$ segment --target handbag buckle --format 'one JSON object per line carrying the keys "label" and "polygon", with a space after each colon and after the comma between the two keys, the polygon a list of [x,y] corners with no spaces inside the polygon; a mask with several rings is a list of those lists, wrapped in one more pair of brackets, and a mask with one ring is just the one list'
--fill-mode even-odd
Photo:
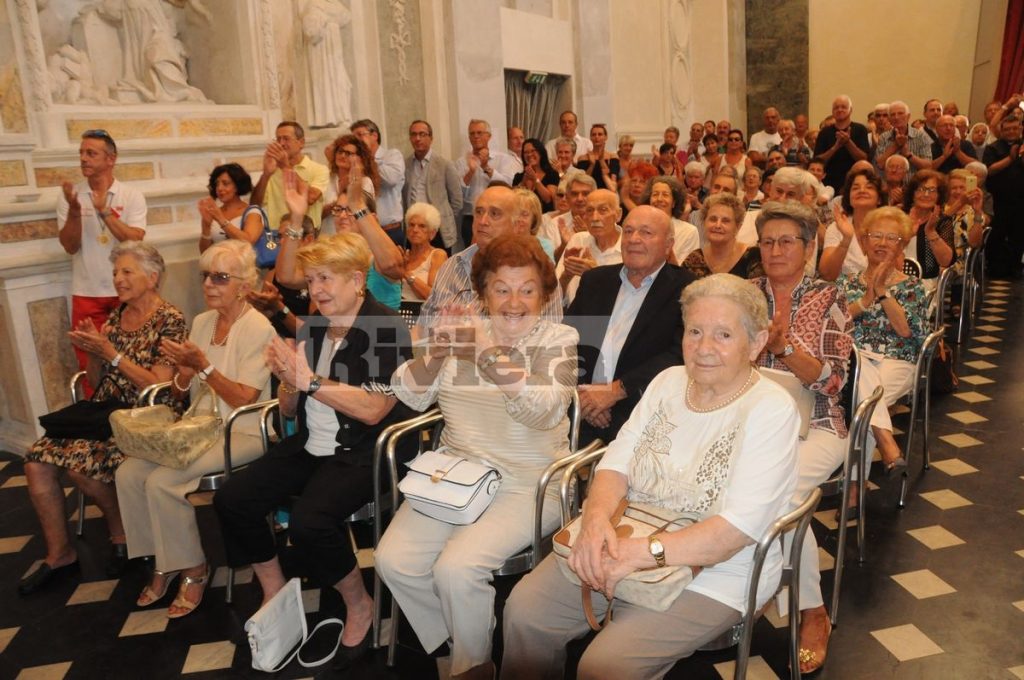
{"label": "handbag buckle", "polygon": [[436,469],[431,476],[431,483],[440,483],[444,478],[446,474],[446,471],[441,469]]}

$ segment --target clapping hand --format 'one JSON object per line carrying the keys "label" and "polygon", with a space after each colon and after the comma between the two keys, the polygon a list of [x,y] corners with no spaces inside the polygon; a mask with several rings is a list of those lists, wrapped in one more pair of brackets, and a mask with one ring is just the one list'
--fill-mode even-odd
{"label": "clapping hand", "polygon": [[855,237],[855,230],[851,221],[845,211],[842,207],[839,207],[834,213],[835,222],[838,229],[843,237],[851,239]]}
{"label": "clapping hand", "polygon": [[284,307],[283,299],[278,288],[268,281],[264,281],[261,290],[252,290],[247,295],[247,300],[252,306],[265,315],[269,316],[283,309]]}
{"label": "clapping hand", "polygon": [[286,340],[275,335],[264,350],[264,356],[267,366],[280,382],[292,389],[304,392],[308,390],[310,382],[314,375],[306,359],[305,346],[305,341],[296,344],[292,338]]}
{"label": "clapping hand", "polygon": [[[118,353],[105,333],[96,329],[95,325],[91,319],[87,318],[80,321],[76,326],[75,330],[70,331],[68,335],[72,344],[77,348],[101,359],[112,359]],[[104,327],[104,331],[109,332],[110,328]]]}
{"label": "clapping hand", "polygon": [[205,369],[210,363],[201,349],[189,339],[180,343],[164,338],[160,343],[160,354],[169,359],[177,366],[188,368],[195,372]]}
{"label": "clapping hand", "polygon": [[73,183],[69,181],[62,182],[62,189],[64,197],[68,205],[70,211],[80,211],[81,205],[78,198],[78,194]]}
{"label": "clapping hand", "polygon": [[290,215],[294,218],[293,222],[297,221],[298,225],[293,224],[293,227],[301,228],[302,218],[305,214],[309,205],[309,185],[300,179],[294,170],[289,169],[284,171],[283,176],[283,182],[285,199],[289,209]]}

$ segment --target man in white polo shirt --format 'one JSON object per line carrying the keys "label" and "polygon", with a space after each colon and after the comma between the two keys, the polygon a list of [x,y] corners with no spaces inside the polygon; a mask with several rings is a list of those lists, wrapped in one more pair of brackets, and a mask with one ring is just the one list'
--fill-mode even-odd
{"label": "man in white polo shirt", "polygon": [[[65,251],[72,256],[72,328],[76,329],[81,321],[90,319],[97,329],[101,329],[118,301],[111,274],[110,254],[115,245],[124,240],[143,240],[146,228],[147,207],[144,196],[137,190],[115,179],[113,173],[117,158],[117,147],[111,136],[104,130],[88,130],[81,135],[80,152],[80,167],[85,180],[76,185],[66,181],[57,202],[58,240]],[[87,353],[75,348],[80,368],[84,369],[87,362]]]}

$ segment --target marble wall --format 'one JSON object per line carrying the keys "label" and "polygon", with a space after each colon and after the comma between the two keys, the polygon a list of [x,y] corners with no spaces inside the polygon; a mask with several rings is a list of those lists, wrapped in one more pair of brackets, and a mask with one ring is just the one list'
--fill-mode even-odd
{"label": "marble wall", "polygon": [[406,132],[410,121],[427,117],[425,69],[423,61],[424,45],[419,2],[377,2],[377,18],[382,45],[381,74],[384,98],[387,102],[384,119],[377,122],[382,131],[382,140],[388,147],[400,149],[404,156],[412,152]]}
{"label": "marble wall", "polygon": [[775,106],[786,119],[808,111],[808,64],[809,46],[808,23],[808,0],[746,0],[745,15],[746,55],[746,92],[747,114],[745,123],[747,136],[763,128],[763,110],[771,106]]}

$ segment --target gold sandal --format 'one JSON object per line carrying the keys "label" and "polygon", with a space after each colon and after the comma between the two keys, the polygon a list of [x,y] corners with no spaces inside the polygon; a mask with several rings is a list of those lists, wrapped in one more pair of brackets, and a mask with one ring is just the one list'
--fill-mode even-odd
{"label": "gold sandal", "polygon": [[827,652],[832,630],[831,620],[826,617],[825,620],[826,624],[824,640],[823,654],[820,661],[816,652],[812,650],[801,647],[798,651],[798,660],[801,665],[808,664],[815,664],[805,671],[801,670],[801,675],[806,676],[819,672],[823,667],[827,657]]}
{"label": "gold sandal", "polygon": [[151,586],[152,582],[144,588],[137,599],[136,604],[139,607],[147,607],[162,599],[166,594],[169,589],[170,585],[180,572],[176,571],[166,573],[158,570],[154,569],[152,574],[164,577],[163,587],[160,592],[155,591]]}
{"label": "gold sandal", "polygon": [[[183,576],[181,584],[176,597],[168,610],[168,619],[174,619],[181,618],[193,612],[201,603],[205,593],[206,585],[210,578],[210,569],[208,565],[202,576]],[[190,601],[185,596],[189,585],[194,584],[204,586],[200,592],[199,600],[195,602]],[[180,613],[172,613],[171,608],[176,608],[186,610]]]}

